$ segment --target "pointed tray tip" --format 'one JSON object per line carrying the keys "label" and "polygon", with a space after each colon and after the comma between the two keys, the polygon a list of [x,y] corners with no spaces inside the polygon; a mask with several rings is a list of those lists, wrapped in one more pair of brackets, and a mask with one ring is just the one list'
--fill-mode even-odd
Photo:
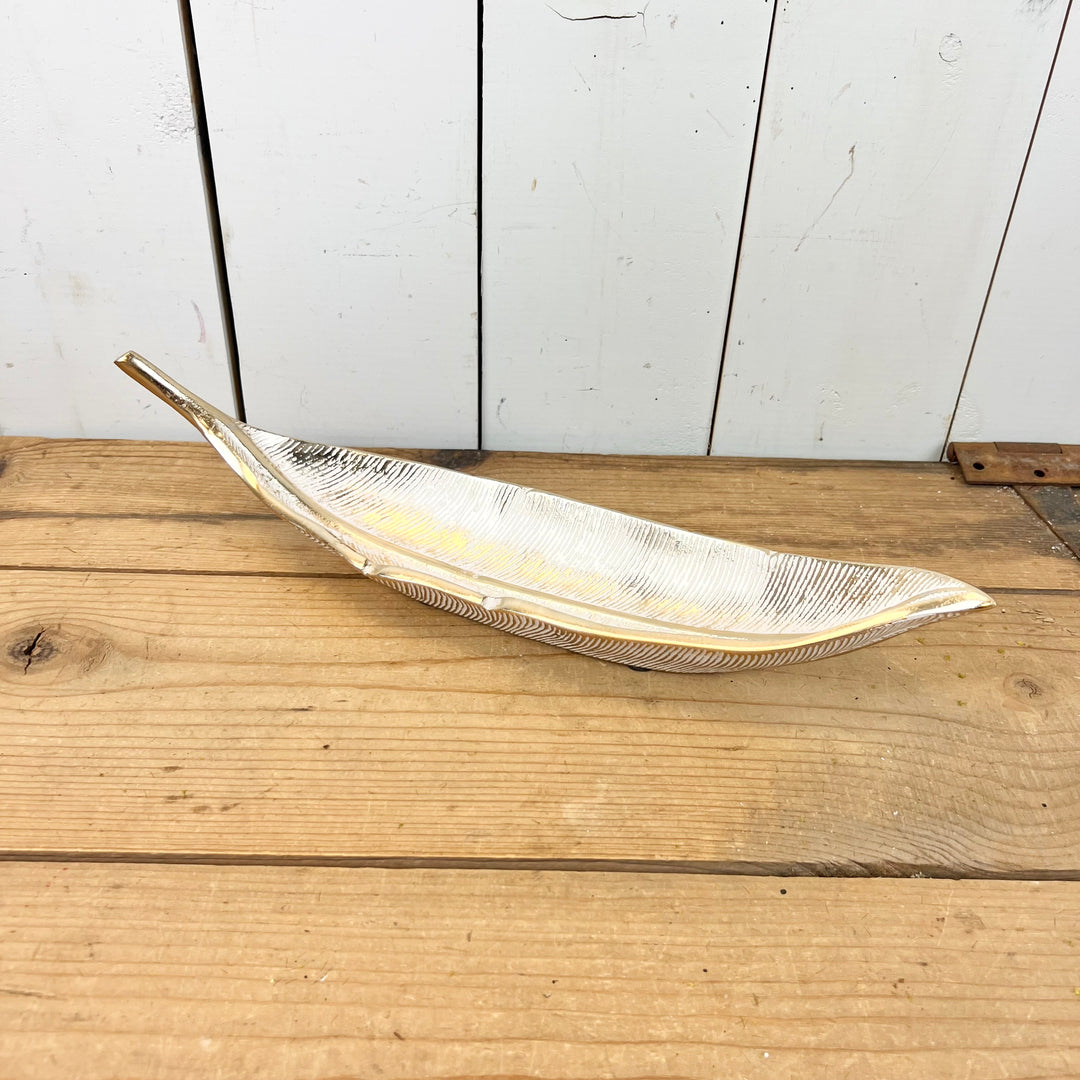
{"label": "pointed tray tip", "polygon": [[196,395],[171,378],[159,368],[137,352],[129,350],[114,361],[119,369],[149,390],[184,417],[205,435],[214,430],[217,425],[231,427],[236,423],[232,418]]}

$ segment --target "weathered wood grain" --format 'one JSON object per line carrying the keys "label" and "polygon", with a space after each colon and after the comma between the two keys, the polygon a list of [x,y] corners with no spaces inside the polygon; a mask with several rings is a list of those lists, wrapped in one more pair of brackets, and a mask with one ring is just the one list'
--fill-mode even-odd
{"label": "weathered wood grain", "polygon": [[0,573],[0,850],[11,852],[108,852],[294,859],[522,861],[636,863],[790,873],[1072,876],[1080,872],[1080,715],[1075,706],[1080,669],[1080,616],[1075,593],[1001,593],[1000,607],[963,616],[833,660],[730,677],[637,672],[508,635],[429,609],[363,579],[25,571]]}
{"label": "weathered wood grain", "polygon": [[[534,487],[728,539],[826,557],[911,564],[954,575],[984,588],[1080,588],[1080,562],[1010,489],[967,487],[954,466],[751,461],[744,459],[673,458],[443,452],[422,454],[427,460]],[[237,573],[317,573],[353,576],[349,566],[277,518],[225,467],[209,447],[189,444],[0,439],[0,565],[202,571]]]}
{"label": "weathered wood grain", "polygon": [[458,454],[430,458],[711,531],[710,523],[804,535],[823,553],[917,561],[997,586],[997,606],[825,662],[729,677],[636,672],[505,635],[424,607],[336,567],[276,519],[202,446],[4,440],[0,445],[0,543],[10,569],[0,571],[0,1063],[4,1077],[191,1077],[247,1074],[309,1080],[368,1076],[493,1077],[941,1076],[1072,1077],[1080,1070],[1080,884],[1070,881],[819,880],[804,874],[1080,877],[1080,610],[1075,561],[1012,491],[961,486],[952,468]]}
{"label": "weathered wood grain", "polygon": [[1080,1071],[1080,896],[1075,883],[852,881],[716,878],[676,875],[0,864],[0,1057],[9,1080],[135,1076],[158,1080],[245,1075],[311,1080],[377,1076],[474,1077],[831,1077],[1073,1077]]}
{"label": "weathered wood grain", "polygon": [[4,163],[0,199],[3,239],[0,248],[0,430],[8,434],[194,439],[197,434],[174,413],[151,406],[141,389],[111,372],[110,360],[129,347],[146,350],[184,381],[230,408],[232,395],[179,15],[175,0],[121,0],[103,11],[58,0],[18,0],[4,5],[0,23],[0,57],[4,104],[0,112],[0,158]]}

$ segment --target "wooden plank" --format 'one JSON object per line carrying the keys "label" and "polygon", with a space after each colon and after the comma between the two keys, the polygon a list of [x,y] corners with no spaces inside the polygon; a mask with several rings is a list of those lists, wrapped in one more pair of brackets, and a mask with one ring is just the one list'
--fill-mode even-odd
{"label": "wooden plank", "polygon": [[157,1079],[231,1075],[322,1078],[349,1076],[502,1077],[836,1077],[1067,1077],[1080,1071],[1076,951],[1080,936],[1080,885],[1056,883],[750,879],[665,875],[11,864],[0,868],[0,910],[6,930],[0,938],[0,1053],[10,1080],[133,1075]]}
{"label": "wooden plank", "polygon": [[628,453],[705,453],[707,443],[773,4],[686,0],[677,9],[631,4],[505,0],[484,11],[484,446],[493,449]]}
{"label": "wooden plank", "polygon": [[259,425],[325,441],[420,445],[477,445],[477,257],[476,200],[477,9],[427,0],[412,4],[405,14],[399,6],[338,0],[309,7],[276,3],[223,4],[194,0],[192,6],[212,143],[248,414]]}
{"label": "wooden plank", "polygon": [[1075,286],[1080,277],[1080,214],[1075,193],[1080,187],[1080,127],[1076,120],[1080,88],[1080,22],[1075,16],[1064,32],[1058,57],[971,361],[950,438],[956,440],[1005,439],[1080,442],[1080,419],[1074,404],[1080,396],[1080,365],[1076,361],[1077,343],[1080,339],[1080,309],[1075,301]]}
{"label": "wooden plank", "polygon": [[828,458],[939,459],[1064,18],[1065,5],[921,1],[882,7],[848,0],[822,4],[794,0],[777,14],[712,452]]}
{"label": "wooden plank", "polygon": [[[730,539],[826,557],[920,565],[965,579],[984,588],[1080,588],[1080,564],[1009,488],[968,488],[955,466],[933,464],[910,466],[675,458],[436,452],[422,455],[428,460],[531,486]],[[249,573],[313,573],[353,575],[349,566],[271,515],[207,446],[79,441],[0,440],[0,565],[30,567],[58,566]]]}
{"label": "wooden plank", "polygon": [[1076,593],[999,594],[999,607],[930,626],[871,648],[816,663],[728,677],[637,672],[521,639],[432,610],[363,579],[7,571],[0,576],[0,846],[6,852],[110,852],[374,860],[654,864],[762,872],[1071,875],[1080,873],[1080,611]]}
{"label": "wooden plank", "polygon": [[0,430],[7,434],[195,439],[195,434],[177,415],[149,407],[145,394],[113,373],[110,360],[134,345],[157,356],[177,376],[228,404],[232,399],[179,19],[173,0],[111,4],[107,19],[97,8],[54,0],[5,4],[0,37],[0,63],[5,79],[4,107],[0,116],[0,157],[8,163],[0,190],[0,213],[6,228],[0,270],[5,312],[0,327]]}

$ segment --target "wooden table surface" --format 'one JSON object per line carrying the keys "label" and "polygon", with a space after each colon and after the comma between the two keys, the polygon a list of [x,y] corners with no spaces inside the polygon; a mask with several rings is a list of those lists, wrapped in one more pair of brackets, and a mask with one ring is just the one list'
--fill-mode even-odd
{"label": "wooden table surface", "polygon": [[512,637],[422,606],[369,581],[277,519],[203,445],[0,438],[0,1078],[257,1076],[295,1080],[359,1078],[1077,1077],[1080,1061],[1080,560],[1012,488],[965,486],[955,466],[445,453],[426,458],[728,538],[830,557],[905,563],[947,572],[989,591],[999,604],[850,654],[800,666],[726,676],[638,672]]}

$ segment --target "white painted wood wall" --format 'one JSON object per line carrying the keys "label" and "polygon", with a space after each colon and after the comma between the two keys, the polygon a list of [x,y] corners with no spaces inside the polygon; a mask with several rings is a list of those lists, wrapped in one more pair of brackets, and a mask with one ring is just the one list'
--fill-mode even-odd
{"label": "white painted wood wall", "polygon": [[111,360],[130,347],[156,357],[182,381],[229,405],[232,397],[181,34],[173,0],[116,0],[108,10],[56,0],[17,0],[0,10],[0,64],[4,89],[0,123],[0,435],[189,438],[189,426],[112,369]]}
{"label": "white painted wood wall", "polygon": [[265,427],[330,441],[367,445],[936,460],[948,439],[1080,440],[1080,32],[1065,0],[914,0],[902,5],[846,0],[675,0],[661,7],[617,0],[499,0],[484,9],[482,109],[477,5],[421,0],[407,7],[330,0],[305,6],[280,0],[190,0],[223,246],[221,274],[206,208],[197,112],[189,99],[189,48],[175,0],[118,0],[103,15],[50,0],[13,0],[0,15],[0,51],[7,93],[0,121],[2,240],[0,263],[0,434],[189,438],[183,422],[113,371],[108,361],[129,346],[145,352],[205,396],[231,405],[230,314],[247,417]]}

